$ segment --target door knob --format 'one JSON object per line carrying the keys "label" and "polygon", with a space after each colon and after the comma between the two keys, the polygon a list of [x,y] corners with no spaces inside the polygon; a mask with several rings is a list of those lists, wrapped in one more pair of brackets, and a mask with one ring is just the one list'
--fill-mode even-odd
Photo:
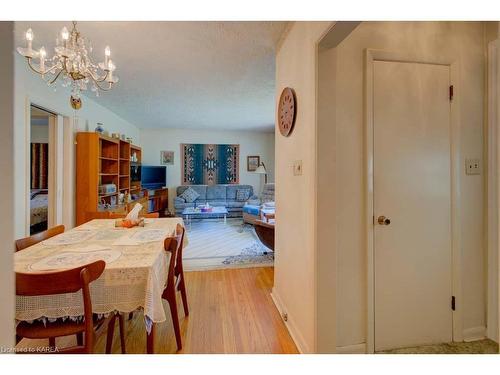
{"label": "door knob", "polygon": [[377,220],[379,225],[389,225],[391,223],[390,219],[384,216],[379,216]]}

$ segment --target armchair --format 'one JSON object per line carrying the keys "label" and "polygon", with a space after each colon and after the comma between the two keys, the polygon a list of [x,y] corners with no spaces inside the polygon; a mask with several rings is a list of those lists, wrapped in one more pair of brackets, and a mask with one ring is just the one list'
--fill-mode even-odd
{"label": "armchair", "polygon": [[251,224],[255,224],[255,221],[261,219],[261,215],[263,211],[270,213],[274,213],[274,203],[275,187],[274,183],[267,183],[265,185],[260,199],[253,197],[248,200],[243,207],[243,222]]}

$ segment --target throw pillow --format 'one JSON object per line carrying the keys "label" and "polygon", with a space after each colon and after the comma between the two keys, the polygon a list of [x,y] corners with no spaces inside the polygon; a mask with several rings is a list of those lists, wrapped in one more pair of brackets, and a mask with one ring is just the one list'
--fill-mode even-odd
{"label": "throw pillow", "polygon": [[236,200],[239,201],[245,201],[249,199],[250,195],[250,189],[237,189],[236,192]]}
{"label": "throw pillow", "polygon": [[200,195],[195,190],[190,187],[186,189],[180,196],[182,198],[188,203],[193,203]]}

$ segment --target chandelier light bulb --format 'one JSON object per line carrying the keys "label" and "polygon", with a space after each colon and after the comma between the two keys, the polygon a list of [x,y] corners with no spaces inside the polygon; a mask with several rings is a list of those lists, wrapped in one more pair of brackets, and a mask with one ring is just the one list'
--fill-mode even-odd
{"label": "chandelier light bulb", "polygon": [[39,51],[40,63],[40,69],[42,76],[45,74],[45,63],[46,51],[44,47],[42,46]]}
{"label": "chandelier light bulb", "polygon": [[26,40],[29,42],[33,41],[34,36],[33,32],[31,28],[30,28],[26,31],[25,36]]}
{"label": "chandelier light bulb", "polygon": [[106,68],[109,64],[109,58],[111,54],[111,51],[109,46],[106,46],[105,49],[105,58],[104,65]]}
{"label": "chandelier light bulb", "polygon": [[69,38],[69,32],[67,28],[66,27],[62,27],[64,28],[61,31],[61,36],[64,41],[67,41]]}

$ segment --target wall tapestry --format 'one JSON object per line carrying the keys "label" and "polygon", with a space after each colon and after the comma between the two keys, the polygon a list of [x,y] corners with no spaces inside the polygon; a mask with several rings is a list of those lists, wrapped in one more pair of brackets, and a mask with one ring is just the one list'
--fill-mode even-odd
{"label": "wall tapestry", "polygon": [[219,184],[239,184],[239,145],[192,144],[181,144],[181,154],[182,160],[181,164],[182,172],[182,185],[195,185],[204,184],[208,185]]}
{"label": "wall tapestry", "polygon": [[48,144],[44,143],[31,143],[31,189],[48,189]]}

